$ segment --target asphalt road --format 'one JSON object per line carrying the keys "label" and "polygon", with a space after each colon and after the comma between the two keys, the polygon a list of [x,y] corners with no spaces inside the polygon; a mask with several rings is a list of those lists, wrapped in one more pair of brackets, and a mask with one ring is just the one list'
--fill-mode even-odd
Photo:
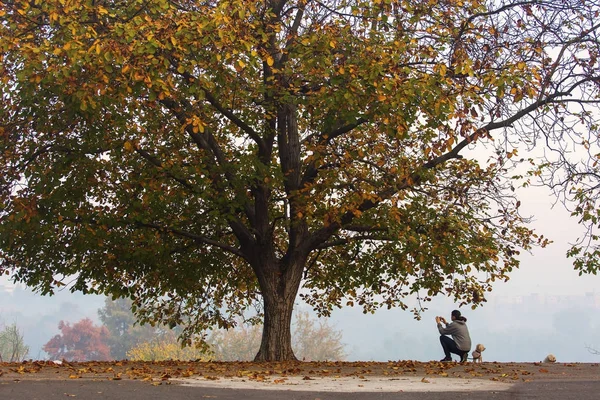
{"label": "asphalt road", "polygon": [[75,381],[55,380],[34,381],[32,380],[0,382],[0,400],[31,400],[76,399],[94,400],[113,399],[136,400],[199,400],[203,399],[232,400],[246,399],[255,400],[355,400],[361,399],[386,400],[398,399],[407,400],[440,400],[457,399],[480,400],[511,400],[516,399],[531,400],[535,399],[546,400],[597,400],[600,396],[600,381],[596,380],[556,380],[549,381],[538,381],[519,384],[507,391],[490,392],[484,391],[472,392],[408,392],[386,393],[349,393],[243,390],[180,386],[176,384],[155,386],[145,382],[133,381],[79,380]]}

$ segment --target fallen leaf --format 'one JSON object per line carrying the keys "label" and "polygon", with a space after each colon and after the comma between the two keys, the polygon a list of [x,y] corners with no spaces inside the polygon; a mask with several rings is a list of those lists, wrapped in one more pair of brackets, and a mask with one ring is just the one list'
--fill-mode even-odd
{"label": "fallen leaf", "polygon": [[302,380],[314,380],[314,379],[308,376],[306,376],[302,378],[304,379]]}
{"label": "fallen leaf", "polygon": [[539,372],[543,373],[547,373],[550,371],[546,370],[548,369],[543,368],[539,369]]}
{"label": "fallen leaf", "polygon": [[424,376],[421,381],[421,382],[426,383],[430,383],[429,379],[428,381]]}

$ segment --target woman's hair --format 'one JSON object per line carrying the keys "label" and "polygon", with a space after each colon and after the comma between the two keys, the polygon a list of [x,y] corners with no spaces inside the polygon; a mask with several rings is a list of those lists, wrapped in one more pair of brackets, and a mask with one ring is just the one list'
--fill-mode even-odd
{"label": "woman's hair", "polygon": [[468,320],[463,316],[462,316],[460,311],[458,310],[453,310],[451,313],[451,315],[456,319],[454,320],[459,320],[465,322]]}

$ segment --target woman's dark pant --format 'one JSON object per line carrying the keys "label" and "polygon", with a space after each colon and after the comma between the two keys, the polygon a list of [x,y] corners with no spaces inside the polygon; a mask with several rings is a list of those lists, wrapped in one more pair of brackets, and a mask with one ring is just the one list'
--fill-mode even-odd
{"label": "woman's dark pant", "polygon": [[445,335],[441,335],[440,337],[440,341],[443,348],[445,354],[445,358],[451,358],[451,353],[457,354],[457,355],[462,357],[466,352],[462,350],[458,349],[457,345],[453,339]]}

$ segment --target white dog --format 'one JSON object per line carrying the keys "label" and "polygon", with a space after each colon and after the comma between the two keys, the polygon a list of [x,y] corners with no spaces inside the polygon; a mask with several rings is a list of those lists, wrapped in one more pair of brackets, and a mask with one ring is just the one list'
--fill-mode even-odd
{"label": "white dog", "polygon": [[474,363],[482,363],[482,352],[486,350],[485,346],[482,344],[477,344],[475,350],[472,352],[473,360]]}
{"label": "white dog", "polygon": [[548,354],[544,360],[542,361],[545,363],[555,363],[556,361],[556,357],[552,354]]}

